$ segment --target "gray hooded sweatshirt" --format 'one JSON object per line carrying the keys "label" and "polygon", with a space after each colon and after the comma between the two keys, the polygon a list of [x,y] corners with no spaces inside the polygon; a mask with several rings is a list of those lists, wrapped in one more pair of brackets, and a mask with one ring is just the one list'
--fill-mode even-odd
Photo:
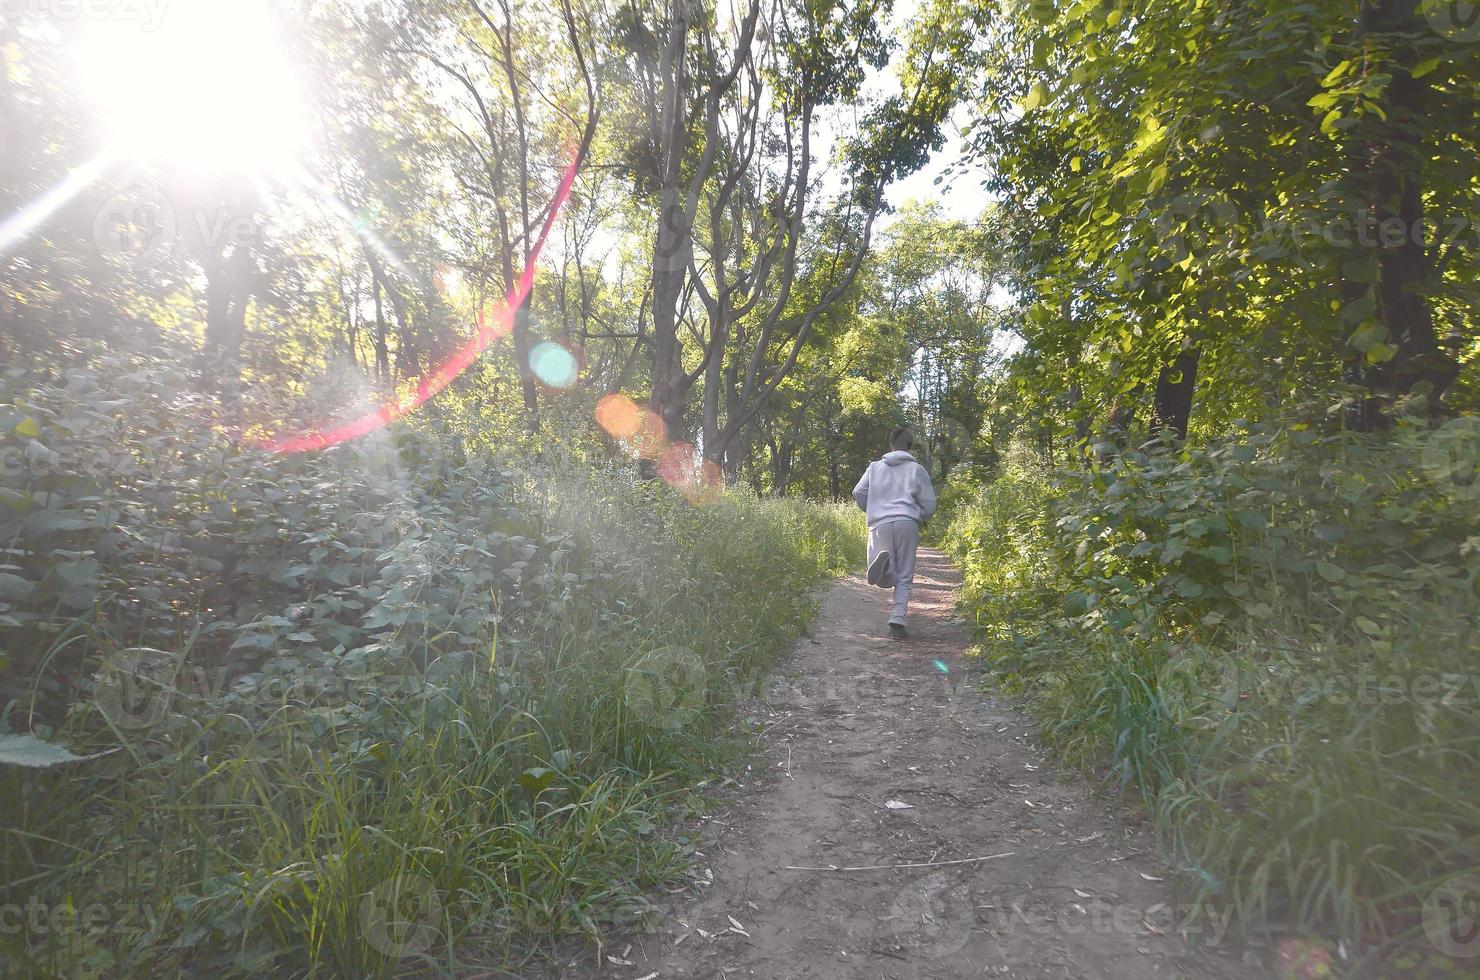
{"label": "gray hooded sweatshirt", "polygon": [[889,453],[869,466],[853,491],[853,498],[866,513],[869,529],[891,521],[908,519],[922,525],[936,511],[936,498],[929,472],[908,452],[898,451]]}

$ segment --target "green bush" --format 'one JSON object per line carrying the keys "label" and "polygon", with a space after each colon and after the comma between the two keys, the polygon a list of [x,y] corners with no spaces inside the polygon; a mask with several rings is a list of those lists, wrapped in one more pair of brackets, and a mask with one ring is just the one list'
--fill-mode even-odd
{"label": "green bush", "polygon": [[1412,426],[1385,437],[1325,436],[1296,427],[1252,428],[1205,448],[1154,447],[1124,454],[1090,472],[1054,475],[1009,471],[958,512],[947,538],[967,569],[965,605],[974,615],[986,659],[1007,683],[1031,697],[1050,744],[1067,759],[1105,772],[1144,804],[1203,899],[1235,907],[1249,921],[1290,918],[1372,946],[1413,934],[1423,897],[1445,878],[1480,866],[1480,495],[1439,465],[1434,432]]}
{"label": "green bush", "polygon": [[687,845],[661,830],[692,784],[723,762],[726,707],[813,614],[817,583],[863,558],[859,517],[847,510],[726,493],[698,505],[620,462],[593,467],[550,452],[528,464],[476,447],[476,439],[424,422],[319,453],[286,457],[236,446],[183,371],[157,362],[116,360],[39,387],[11,374],[0,394],[0,444],[8,455],[0,524],[7,548],[0,573],[1,702],[8,725],[102,757],[41,769],[0,768],[0,864],[7,868],[0,906],[38,910],[42,924],[0,934],[0,968],[67,977],[191,973],[368,976],[496,963],[565,933],[593,934],[646,913],[643,890],[686,867]]}

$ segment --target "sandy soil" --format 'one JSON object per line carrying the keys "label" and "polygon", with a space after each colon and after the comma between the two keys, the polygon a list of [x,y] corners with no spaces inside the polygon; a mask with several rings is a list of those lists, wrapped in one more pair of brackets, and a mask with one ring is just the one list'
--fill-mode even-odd
{"label": "sandy soil", "polygon": [[[589,951],[559,971],[566,977],[675,978],[765,978],[769,980],[932,980],[963,977],[1269,977],[1264,957],[1235,944],[1218,917],[1193,919],[1175,895],[1145,833],[1125,827],[1079,778],[1056,772],[1032,739],[1030,721],[1007,701],[983,694],[961,662],[966,636],[953,607],[958,575],[939,553],[922,552],[909,641],[895,643],[886,636],[887,595],[853,576],[832,588],[809,638],[803,638],[752,710],[763,727],[767,771],[727,789],[714,815],[703,820],[701,857],[692,885],[667,896],[658,929],[602,949],[599,970]],[[936,866],[877,869],[902,864]]]}

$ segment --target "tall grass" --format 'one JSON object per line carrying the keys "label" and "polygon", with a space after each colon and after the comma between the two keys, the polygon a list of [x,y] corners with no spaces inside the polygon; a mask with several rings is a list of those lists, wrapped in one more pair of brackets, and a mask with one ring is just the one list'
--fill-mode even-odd
{"label": "tall grass", "polygon": [[1204,450],[1136,452],[1087,475],[1008,472],[957,511],[948,539],[967,569],[966,607],[975,618],[984,660],[1003,682],[1029,696],[1049,744],[1066,759],[1104,774],[1110,787],[1144,806],[1200,900],[1236,910],[1249,925],[1278,923],[1313,929],[1343,941],[1350,967],[1437,968],[1442,958],[1419,928],[1424,900],[1445,880],[1480,869],[1480,603],[1476,500],[1432,476],[1420,462],[1427,432],[1412,429],[1384,439],[1314,438],[1298,430],[1254,430]]}
{"label": "tall grass", "polygon": [[[451,975],[471,964],[516,975],[562,936],[596,937],[649,913],[645,891],[688,867],[692,847],[672,830],[675,818],[698,804],[692,787],[734,756],[729,703],[813,615],[817,584],[862,559],[863,528],[850,510],[729,493],[695,503],[668,487],[639,481],[628,465],[518,464],[463,448],[444,436],[423,462],[420,437],[394,449],[395,493],[378,496],[353,448],[338,462],[252,461],[230,512],[211,510],[247,538],[258,525],[275,561],[238,565],[241,620],[189,629],[165,655],[176,668],[145,693],[168,710],[123,724],[91,696],[98,661],[176,627],[97,612],[71,629],[80,646],[24,658],[52,678],[33,689],[71,692],[54,732],[18,702],[6,711],[12,728],[31,726],[77,750],[112,751],[99,759],[45,770],[1,769],[0,973],[33,976],[340,976]],[[123,567],[105,569],[106,589],[147,588],[147,577]],[[139,519],[187,522],[195,505],[173,501],[174,509]],[[393,526],[383,543],[361,549],[376,524]],[[352,577],[331,553],[357,548]],[[259,516],[300,505],[295,524]],[[228,646],[238,636],[267,637],[259,645]]]}

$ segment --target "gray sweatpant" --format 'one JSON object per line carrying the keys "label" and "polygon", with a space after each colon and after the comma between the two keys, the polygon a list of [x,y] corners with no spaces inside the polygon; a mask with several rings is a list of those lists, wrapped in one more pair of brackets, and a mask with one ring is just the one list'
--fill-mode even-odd
{"label": "gray sweatpant", "polygon": [[894,600],[889,622],[906,626],[907,608],[912,591],[920,533],[919,525],[909,518],[885,522],[869,530],[868,560],[871,565],[880,551],[887,551],[890,555],[890,575],[880,583],[881,588],[893,588]]}

